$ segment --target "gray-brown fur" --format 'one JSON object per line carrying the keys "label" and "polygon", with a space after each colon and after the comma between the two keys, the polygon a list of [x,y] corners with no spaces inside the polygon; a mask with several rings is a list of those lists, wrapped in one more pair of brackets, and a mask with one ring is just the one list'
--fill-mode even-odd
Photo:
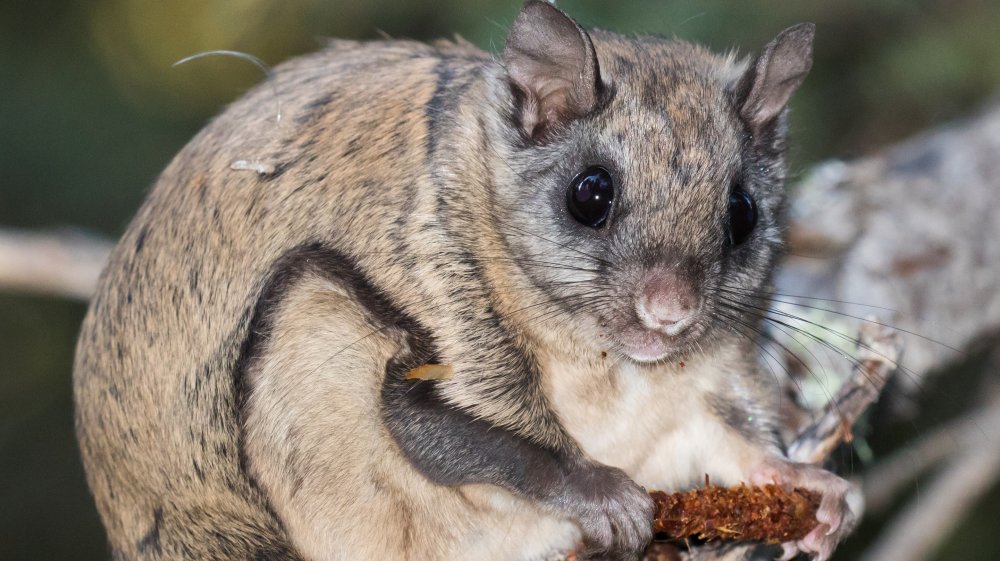
{"label": "gray-brown fur", "polygon": [[[783,112],[755,122],[739,112],[747,98],[784,106],[790,91],[776,94],[766,81],[767,56],[749,79],[744,66],[683,42],[584,31],[554,8],[529,0],[500,61],[464,43],[334,42],[325,51],[288,62],[274,70],[284,118],[275,124],[271,83],[255,89],[212,122],[167,167],[117,247],[83,325],[75,369],[78,433],[88,477],[117,559],[540,559],[557,557],[581,542],[595,558],[634,558],[648,538],[649,499],[626,474],[645,486],[683,486],[716,469],[690,446],[692,431],[719,431],[720,481],[750,479],[760,466],[782,465],[768,427],[776,392],[754,368],[751,344],[715,300],[725,286],[766,287],[779,249],[783,170]],[[704,301],[704,311],[661,361],[632,361],[622,342],[639,330],[632,309],[637,284],[650,269],[676,271]],[[609,226],[589,231],[565,213],[566,185],[585,166],[608,167],[619,182]],[[751,244],[731,249],[725,244],[726,204],[734,180],[754,195],[762,215]],[[455,379],[407,386],[399,380],[404,367],[427,359],[454,365]],[[507,75],[543,31],[567,53]],[[733,426],[732,417],[745,406],[757,415],[759,431]],[[802,37],[780,46],[773,60],[801,57]],[[629,401],[655,398],[665,405],[655,415]],[[261,163],[264,174],[234,167],[236,161]],[[759,322],[745,312],[737,319],[752,327]]]}

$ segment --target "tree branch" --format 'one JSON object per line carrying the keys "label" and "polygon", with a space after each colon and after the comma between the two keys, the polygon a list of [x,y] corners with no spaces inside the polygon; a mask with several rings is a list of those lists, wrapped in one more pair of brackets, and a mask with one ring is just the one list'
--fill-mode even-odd
{"label": "tree branch", "polygon": [[854,163],[831,162],[816,167],[796,189],[791,210],[790,240],[793,253],[779,273],[778,292],[810,296],[806,299],[782,298],[797,303],[791,307],[801,313],[806,310],[812,321],[844,333],[857,333],[857,318],[875,311],[902,330],[907,376],[899,381],[917,392],[927,372],[958,357],[961,349],[1000,326],[1000,291],[996,290],[1000,269],[1000,169],[1000,104],[971,120],[941,128]]}
{"label": "tree branch", "polygon": [[51,295],[83,300],[88,300],[95,288],[97,280],[113,245],[98,238],[74,232],[32,233],[0,228],[0,289],[21,293]]}

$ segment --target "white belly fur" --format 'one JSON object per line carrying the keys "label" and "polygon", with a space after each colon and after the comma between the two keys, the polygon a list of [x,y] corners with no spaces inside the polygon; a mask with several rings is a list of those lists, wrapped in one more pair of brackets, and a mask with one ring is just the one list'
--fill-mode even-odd
{"label": "white belly fur", "polygon": [[715,483],[727,485],[746,480],[751,469],[760,463],[765,451],[760,446],[749,442],[716,413],[706,399],[711,395],[723,395],[733,388],[733,378],[738,376],[729,365],[743,363],[738,358],[723,352],[709,356],[691,357],[682,368],[677,362],[655,366],[635,364],[624,359],[615,362],[610,356],[587,361],[568,361],[566,355],[543,362],[547,391],[566,428],[590,456],[601,462],[622,468],[640,484],[650,489],[677,490],[703,483],[706,475]]}

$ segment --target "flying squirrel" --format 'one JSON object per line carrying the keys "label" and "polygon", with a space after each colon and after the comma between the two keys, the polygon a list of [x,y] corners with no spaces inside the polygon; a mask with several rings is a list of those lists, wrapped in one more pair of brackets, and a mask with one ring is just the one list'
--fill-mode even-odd
{"label": "flying squirrel", "polygon": [[[651,540],[652,503],[645,489],[684,490],[710,477],[717,484],[776,482],[822,492],[817,528],[801,541],[784,544],[785,555],[807,552],[824,561],[853,522],[843,478],[785,458],[776,428],[780,391],[756,362],[753,342],[738,331],[760,323],[741,303],[768,287],[782,247],[787,103],[811,67],[813,26],[801,23],[782,32],[748,63],[678,40],[588,31],[548,2],[527,1],[497,57],[463,42],[336,41],[320,52],[291,60],[207,125],[166,167],[114,251],[82,327],[74,370],[77,433],[88,478],[115,560],[317,561],[371,559],[521,561],[560,559],[572,550],[581,559],[636,560]],[[455,375],[442,380],[408,380],[405,373],[424,364],[450,364]],[[281,94],[282,121],[270,118],[275,90]]]}

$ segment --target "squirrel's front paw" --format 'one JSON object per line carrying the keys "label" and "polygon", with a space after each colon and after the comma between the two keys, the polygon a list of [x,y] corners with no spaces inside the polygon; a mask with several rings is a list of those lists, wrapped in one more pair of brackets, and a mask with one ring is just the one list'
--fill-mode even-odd
{"label": "squirrel's front paw", "polygon": [[609,561],[637,561],[653,538],[652,523],[655,506],[647,491],[633,481],[620,469],[596,463],[584,463],[569,473],[561,492],[552,503],[578,523],[583,533],[583,548],[578,552],[578,559]]}
{"label": "squirrel's front paw", "polygon": [[813,465],[793,463],[787,460],[776,459],[768,461],[751,474],[751,482],[757,485],[771,483],[788,487],[799,487],[819,493],[822,497],[816,516],[818,524],[810,533],[800,540],[783,544],[784,553],[781,559],[791,559],[799,553],[809,553],[816,561],[826,561],[843,538],[854,528],[858,513],[854,512],[851,507],[855,497],[860,498],[859,490],[849,482],[830,472]]}

